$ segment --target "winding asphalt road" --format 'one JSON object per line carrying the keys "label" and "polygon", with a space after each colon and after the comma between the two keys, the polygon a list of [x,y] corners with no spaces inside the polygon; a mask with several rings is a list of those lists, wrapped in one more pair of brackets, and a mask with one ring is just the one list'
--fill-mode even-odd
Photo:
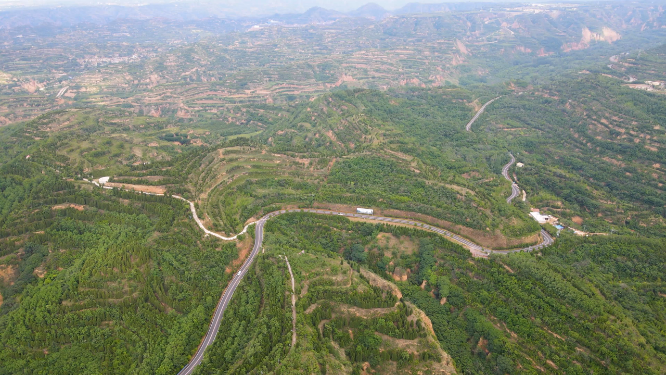
{"label": "winding asphalt road", "polygon": [[475,115],[468,123],[466,126],[466,130],[471,133],[471,127],[473,124],[479,117],[484,111],[488,105],[489,105],[498,99],[502,97],[503,96],[499,96],[499,97],[493,99],[484,104],[481,108]]}
{"label": "winding asphalt road", "polygon": [[[504,254],[520,252],[529,252],[547,247],[554,243],[554,239],[542,228],[541,233],[541,243],[523,248],[507,250],[493,250],[485,248],[463,237],[440,228],[424,223],[412,220],[354,213],[315,209],[294,209],[277,211],[267,214],[257,221],[249,224],[244,227],[243,231],[231,237],[226,237],[206,229],[198,216],[193,202],[179,196],[173,195],[172,197],[185,201],[189,204],[194,219],[206,235],[212,235],[223,240],[235,240],[239,234],[245,233],[250,225],[255,225],[255,240],[253,250],[233,278],[223,293],[216,307],[207,332],[201,344],[188,364],[177,375],[187,375],[192,374],[197,365],[201,363],[206,349],[213,343],[219,330],[223,315],[239,284],[262,247],[263,239],[263,231],[266,221],[280,214],[289,213],[306,212],[327,215],[335,215],[382,222],[390,224],[397,224],[408,225],[440,234],[470,250],[473,255],[479,257],[485,257],[491,254]],[[515,159],[510,153],[512,160],[503,170],[504,177],[508,179],[508,169]],[[161,196],[164,194],[144,193],[144,194]]]}
{"label": "winding asphalt road", "polygon": [[[513,163],[515,163],[515,158],[510,152],[511,160],[507,165],[505,165],[502,171],[502,175],[508,180],[512,183],[512,193],[509,198],[507,198],[506,202],[509,203],[520,194],[520,189],[518,185],[508,176],[508,170]],[[481,108],[469,122],[466,126],[466,130],[471,133],[471,128],[474,123],[484,111],[486,107],[503,96],[498,97],[493,99],[484,104]]]}
{"label": "winding asphalt road", "polygon": [[514,157],[510,152],[509,154],[511,158],[511,159],[509,163],[503,167],[502,172],[503,177],[512,183],[512,194],[507,198],[506,202],[509,203],[520,194],[520,189],[518,185],[509,177],[508,172],[509,169],[515,162],[516,161]]}
{"label": "winding asphalt road", "polygon": [[[254,248],[240,269],[234,276],[222,295],[215,310],[207,332],[197,351],[190,361],[178,374],[183,375],[192,374],[197,365],[201,363],[206,350],[214,341],[220,326],[223,315],[236,289],[262,247],[264,225],[266,221],[275,216],[286,213],[305,212],[328,215],[335,215],[384,222],[388,223],[409,225],[440,234],[466,247],[476,256],[486,256],[490,254],[503,254],[519,252],[527,252],[540,249],[550,245],[555,241],[545,230],[541,231],[542,242],[538,244],[524,248],[509,250],[492,250],[481,247],[467,239],[443,229],[413,220],[335,211],[312,209],[293,209],[273,212],[266,215],[256,222]],[[189,202],[193,210],[195,205],[183,198],[178,198]],[[221,238],[227,237],[216,235]],[[212,233],[206,230],[207,234]],[[202,228],[204,226],[198,222]]]}
{"label": "winding asphalt road", "polygon": [[[255,225],[255,241],[252,251],[223,293],[215,309],[207,332],[196,352],[187,365],[177,375],[190,375],[202,361],[206,350],[214,341],[218,332],[225,311],[232,298],[235,291],[262,247],[264,226],[267,220],[278,215],[286,213],[305,212],[327,215],[335,215],[382,222],[390,224],[398,224],[414,226],[418,228],[440,234],[470,250],[473,255],[479,257],[486,257],[490,254],[504,254],[520,252],[529,252],[547,247],[554,243],[554,239],[542,228],[541,233],[541,243],[532,246],[509,250],[493,250],[485,248],[463,237],[440,228],[424,223],[412,220],[354,213],[314,209],[294,209],[277,211],[267,214],[257,221],[246,225],[240,233],[230,237],[226,237],[206,229],[202,222],[198,217],[194,203],[180,196],[173,195],[174,198],[182,200],[189,203],[193,218],[206,235],[211,235],[224,240],[235,240],[240,235],[246,232],[250,225]],[[504,166],[502,173],[507,180],[512,181],[512,195],[507,199],[508,203],[519,194],[519,187],[508,177],[508,169],[516,160],[510,152],[511,159],[510,163]],[[489,102],[476,114],[475,119],[484,108],[497,98]],[[292,291],[294,288],[294,282],[292,273]],[[164,194],[144,193],[151,195],[162,195]],[[287,259],[287,263],[291,274],[291,268]],[[295,337],[295,330],[292,341]]]}
{"label": "winding asphalt road", "polygon": [[[197,214],[193,203],[179,196],[173,196],[189,203],[193,217],[201,229],[208,235],[212,235],[224,240],[234,240],[239,235],[246,232],[249,225],[256,224],[255,233],[255,243],[252,251],[223,293],[215,310],[207,333],[192,359],[178,374],[183,375],[190,375],[202,360],[206,350],[214,341],[220,326],[223,315],[236,289],[262,247],[264,225],[266,221],[275,216],[286,213],[299,212],[305,212],[328,215],[336,215],[395,224],[409,225],[440,234],[470,250],[474,256],[486,256],[490,254],[504,254],[520,252],[531,252],[551,245],[555,241],[545,230],[541,229],[541,240],[539,244],[523,248],[508,250],[493,250],[485,248],[463,237],[450,232],[446,230],[413,220],[371,215],[324,210],[310,209],[296,209],[276,211],[266,215],[256,222],[246,225],[242,232],[231,237],[226,237],[206,229]],[[508,170],[515,162],[514,156],[510,153],[511,161],[503,167],[502,175],[512,183],[512,193],[506,203],[510,203],[520,192],[518,185],[509,177]],[[466,126],[466,131],[471,131],[471,127],[489,104],[502,97],[501,96],[486,102]],[[294,288],[292,275],[292,291]],[[287,261],[288,266],[291,273],[291,268]],[[293,334],[295,339],[295,330]]]}
{"label": "winding asphalt road", "polygon": [[187,375],[191,374],[199,363],[202,361],[205,350],[214,342],[221,323],[224,312],[232,298],[235,291],[244,276],[247,272],[252,262],[258,253],[262,246],[263,238],[263,228],[268,215],[256,222],[255,235],[255,241],[253,250],[240,269],[234,276],[222,295],[217,305],[207,332],[196,353],[189,362],[178,374]]}

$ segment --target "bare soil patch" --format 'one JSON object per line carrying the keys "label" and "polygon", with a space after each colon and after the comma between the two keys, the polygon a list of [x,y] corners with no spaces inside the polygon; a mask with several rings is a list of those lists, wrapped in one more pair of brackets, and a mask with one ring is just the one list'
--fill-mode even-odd
{"label": "bare soil patch", "polygon": [[510,334],[510,336],[514,339],[518,338],[517,334],[509,329],[508,328],[505,322],[501,321],[497,318],[493,316],[490,316],[491,323],[499,330],[501,330],[505,331]]}
{"label": "bare soil patch", "polygon": [[384,334],[377,332],[377,335],[382,338],[382,341],[388,342],[399,348],[412,353],[418,353],[420,344],[419,346],[418,340],[411,340],[394,338]]}
{"label": "bare soil patch", "polygon": [[369,318],[374,317],[378,317],[387,313],[394,311],[396,307],[380,308],[373,308],[365,309],[358,307],[350,305],[340,303],[336,303],[337,307],[336,310],[341,313],[354,315],[358,317]]}
{"label": "bare soil patch", "polygon": [[14,281],[18,276],[18,266],[12,265],[8,265],[10,266],[0,266],[0,277],[5,285],[12,285]]}
{"label": "bare soil patch", "polygon": [[117,179],[137,180],[139,179],[154,182],[159,181],[165,178],[165,176],[145,176],[141,177],[129,176],[118,176]]}
{"label": "bare soil patch", "polygon": [[471,190],[457,185],[445,184],[443,185],[447,187],[448,188],[457,191],[460,193],[465,194],[475,195],[476,194],[475,192]]}
{"label": "bare soil patch", "polygon": [[34,269],[33,274],[39,278],[44,278],[47,272],[44,266],[45,265],[41,265]]}
{"label": "bare soil patch", "polygon": [[512,269],[505,264],[503,263],[501,263],[503,266],[508,272],[513,274],[514,273],[515,273]]}
{"label": "bare soil patch", "polygon": [[305,314],[309,314],[313,312],[319,305],[318,303],[314,303],[308,307],[304,312]]}
{"label": "bare soil patch", "polygon": [[339,286],[350,287],[352,280],[352,269],[350,268],[348,274],[341,274],[333,276],[321,276],[306,280],[302,284],[301,290],[300,297],[304,297],[307,293],[309,288],[309,285],[312,281],[323,278],[333,280],[335,286]]}
{"label": "bare soil patch", "polygon": [[482,105],[477,98],[473,102],[469,103],[466,104],[472,107],[476,113],[477,112],[481,109]]}
{"label": "bare soil patch", "polygon": [[[380,233],[377,237],[378,244],[381,246],[386,246],[390,249],[395,249],[402,253],[411,254],[416,251],[418,247],[409,237],[403,236],[399,238],[390,233]],[[387,256],[391,256],[391,254],[384,254]]]}
{"label": "bare soil patch", "polygon": [[69,208],[73,208],[79,211],[83,211],[85,207],[86,206],[76,204],[68,203],[64,203],[62,204],[54,205],[52,208],[52,210],[56,210]]}
{"label": "bare soil patch", "polygon": [[538,365],[532,358],[528,356],[523,353],[522,353],[526,359],[528,359],[533,365],[536,368],[543,372],[545,372],[546,371],[544,367]]}
{"label": "bare soil patch", "polygon": [[583,220],[582,218],[578,216],[573,216],[571,220],[575,223],[579,225],[581,225],[583,224]]}
{"label": "bare soil patch", "polygon": [[[425,341],[430,341],[430,338],[423,340],[425,339],[410,340],[394,338],[378,332],[376,334],[386,343],[388,343],[392,346],[396,347],[411,353],[417,354],[424,345],[427,345]],[[428,373],[437,374],[456,374],[455,368],[452,364],[451,357],[437,345],[438,350],[442,358],[441,362],[429,361],[428,364]]]}
{"label": "bare soil patch", "polygon": [[238,254],[238,258],[232,262],[232,264],[225,269],[225,273],[230,273],[236,268],[240,267],[248,256],[249,255],[255,241],[247,234],[243,240],[237,243]]}
{"label": "bare soil patch", "polygon": [[626,164],[622,162],[608,157],[607,157],[602,158],[602,159],[616,166],[620,167],[624,167],[625,165]]}
{"label": "bare soil patch", "polygon": [[413,159],[413,156],[412,156],[399,152],[386,149],[387,152],[397,157],[405,160],[410,161]]}
{"label": "bare soil patch", "polygon": [[551,331],[547,328],[544,328],[545,332],[546,331],[555,337],[563,341],[566,340],[563,337]]}
{"label": "bare soil patch", "polygon": [[422,322],[428,333],[428,340],[435,343],[443,361],[440,362],[437,371],[449,374],[455,374],[456,372],[451,356],[442,349],[438,340],[434,332],[432,323],[430,319],[423,311],[419,309],[414,305],[408,302],[405,303],[412,309],[414,316]]}
{"label": "bare soil patch", "polygon": [[392,283],[380,277],[374,273],[367,270],[361,267],[361,274],[368,279],[370,284],[388,292],[389,292],[398,298],[399,301],[402,297],[402,294],[398,287]]}
{"label": "bare soil patch", "polygon": [[466,47],[460,40],[456,40],[456,46],[463,55],[468,55],[469,53],[468,49]]}
{"label": "bare soil patch", "polygon": [[154,194],[163,194],[166,192],[166,188],[163,186],[135,185],[137,184],[125,184],[109,182],[104,185],[106,186],[123,189]]}
{"label": "bare soil patch", "polygon": [[405,270],[399,267],[396,267],[391,275],[394,280],[397,281],[407,281],[409,274],[409,270]]}

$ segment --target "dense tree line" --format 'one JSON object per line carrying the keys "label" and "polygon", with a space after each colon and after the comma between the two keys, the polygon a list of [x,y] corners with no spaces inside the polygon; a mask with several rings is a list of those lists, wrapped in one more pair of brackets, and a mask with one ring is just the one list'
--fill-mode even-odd
{"label": "dense tree line", "polygon": [[291,314],[285,292],[288,275],[283,263],[261,256],[257,261],[236,292],[226,312],[215,342],[206,353],[205,359],[196,371],[202,374],[235,374],[268,373],[276,369],[289,350],[291,338]]}
{"label": "dense tree line", "polygon": [[[201,232],[193,225],[187,205],[177,199],[111,190],[79,189],[75,183],[41,172],[26,176],[14,174],[1,176],[0,203],[7,214],[1,218],[3,267],[15,267],[17,278],[0,285],[3,301],[0,311],[0,373],[32,372],[66,373],[174,373],[188,361],[189,354],[197,347],[215,303],[230,277],[225,268],[237,255],[236,244],[201,238]],[[51,209],[59,204],[62,209]]]}
{"label": "dense tree line", "polygon": [[[581,238],[562,233],[555,246],[545,249],[542,254],[520,254],[494,257],[488,260],[472,258],[467,250],[434,234],[410,228],[349,222],[345,218],[286,213],[270,224],[268,242],[334,257],[320,244],[333,243],[338,255],[359,244],[366,250],[363,263],[380,275],[392,280],[388,264],[372,241],[378,233],[390,233],[398,237],[409,236],[418,246],[417,253],[390,258],[393,264],[411,270],[409,281],[398,284],[405,299],[412,302],[427,314],[444,350],[452,356],[460,373],[517,373],[540,366],[551,371],[582,373],[590,370],[608,373],[660,374],[666,365],[665,339],[661,333],[665,323],[663,270],[666,265],[663,252],[664,241],[627,236]],[[351,345],[352,336],[343,329],[334,330],[332,326],[321,333],[344,346],[350,344],[348,355],[363,360],[390,355],[374,349],[372,336],[361,335],[363,344]],[[317,321],[332,319],[332,308],[321,301],[310,317],[313,328]],[[334,318],[324,325],[350,324],[355,320]],[[368,332],[378,332],[377,326],[371,326]],[[306,307],[314,301],[298,302]],[[425,279],[425,290],[420,287]]]}

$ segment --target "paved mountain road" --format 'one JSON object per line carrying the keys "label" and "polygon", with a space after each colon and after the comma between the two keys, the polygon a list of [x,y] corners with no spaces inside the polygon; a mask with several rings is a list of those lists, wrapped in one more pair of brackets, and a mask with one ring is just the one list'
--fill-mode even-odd
{"label": "paved mountain road", "polygon": [[[509,203],[520,194],[520,189],[518,185],[508,176],[508,170],[513,163],[515,163],[515,158],[510,152],[511,160],[507,165],[505,165],[502,171],[502,175],[508,180],[512,183],[512,192],[510,196],[506,201]],[[485,110],[487,106],[503,96],[499,96],[485,103],[469,122],[466,126],[466,131],[471,132],[471,128],[474,123]]]}
{"label": "paved mountain road", "polygon": [[498,99],[502,97],[502,95],[491,100],[484,104],[471,120],[470,120],[466,126],[466,130],[471,133],[471,127],[474,123],[484,111],[488,105],[489,105]]}
{"label": "paved mountain road", "polygon": [[[205,351],[214,341],[220,326],[223,315],[234,293],[262,246],[263,236],[263,228],[266,221],[275,216],[286,213],[299,212],[305,212],[328,215],[336,215],[395,224],[409,225],[440,234],[465,247],[475,256],[486,256],[490,254],[503,254],[519,252],[530,252],[550,245],[555,241],[545,230],[541,229],[541,240],[539,244],[523,248],[508,250],[493,250],[484,248],[465,238],[440,228],[412,220],[354,213],[350,213],[326,210],[308,209],[296,209],[276,211],[266,215],[256,222],[246,225],[242,232],[231,237],[226,237],[213,232],[206,229],[197,214],[193,203],[179,196],[174,197],[189,202],[193,217],[201,229],[208,235],[212,235],[224,240],[234,240],[239,235],[246,232],[249,225],[256,224],[255,235],[255,243],[251,253],[225,290],[215,310],[207,333],[197,351],[188,364],[180,371],[178,375],[188,375],[192,373],[198,364],[202,361]],[[512,193],[506,203],[510,203],[520,192],[518,185],[509,177],[508,170],[515,162],[514,156],[510,153],[511,161],[503,167],[502,175],[512,183]],[[471,131],[471,127],[488,106],[501,96],[486,102],[466,126],[466,131]],[[295,301],[293,273],[292,275],[292,305]],[[296,334],[294,326],[292,340],[292,349],[295,342]],[[291,268],[285,256],[290,273]]]}
{"label": "paved mountain road", "polygon": [[510,162],[504,166],[502,170],[502,174],[504,178],[511,182],[512,194],[507,198],[506,202],[509,203],[520,194],[520,189],[518,185],[509,177],[508,172],[509,169],[515,162],[516,161],[514,157],[510,152],[509,154],[511,158]]}
{"label": "paved mountain road", "polygon": [[251,264],[261,248],[263,240],[263,228],[268,215],[256,222],[255,235],[255,241],[253,249],[249,256],[243,264],[239,271],[235,273],[233,278],[223,293],[214,312],[209,328],[204,338],[197,351],[190,361],[178,374],[181,375],[187,375],[192,374],[196,367],[202,360],[206,349],[214,342],[222,320],[224,312],[232,298],[236,289],[247,272]]}
{"label": "paved mountain road", "polygon": [[[336,215],[384,222],[410,225],[440,234],[451,239],[469,249],[476,256],[487,256],[487,254],[503,254],[536,250],[551,245],[555,240],[545,231],[541,230],[542,242],[536,245],[524,248],[503,251],[486,249],[467,239],[440,228],[423,223],[407,219],[403,219],[380,216],[315,209],[292,209],[273,212],[266,215],[256,222],[254,248],[240,269],[234,276],[222,295],[215,310],[207,333],[197,351],[190,361],[178,374],[183,375],[192,374],[197,365],[201,363],[206,349],[214,342],[225,311],[236,289],[262,247],[264,225],[266,221],[275,216],[286,213],[305,212],[328,215]],[[193,213],[196,214],[192,203],[183,198],[177,197],[190,203]],[[227,238],[217,234],[217,237],[225,239]],[[213,233],[204,229],[207,234]],[[204,227],[199,221],[200,227]]]}
{"label": "paved mountain road", "polygon": [[67,87],[62,88],[58,93],[56,96],[56,98],[60,98],[69,88],[69,86],[65,86]]}
{"label": "paved mountain road", "polygon": [[[473,242],[463,237],[440,228],[424,223],[412,220],[354,213],[315,209],[294,209],[277,211],[267,214],[257,221],[246,225],[242,231],[236,235],[230,237],[226,237],[206,229],[197,214],[194,203],[182,197],[175,195],[171,196],[189,203],[193,218],[206,235],[211,235],[224,240],[235,240],[239,234],[245,233],[250,225],[255,225],[255,243],[252,251],[238,272],[234,276],[222,295],[216,307],[207,332],[195,354],[187,365],[177,375],[189,375],[193,373],[197,365],[201,363],[206,349],[213,343],[219,330],[223,315],[235,291],[262,247],[264,226],[267,220],[280,214],[289,213],[305,212],[328,215],[335,215],[382,222],[390,224],[400,224],[413,226],[442,235],[470,250],[473,255],[485,257],[490,254],[504,254],[520,252],[530,252],[550,245],[555,241],[545,230],[541,229],[541,240],[539,244],[523,248],[508,250],[493,250],[484,248]],[[508,169],[515,160],[511,154],[512,161],[504,167],[503,173],[508,180]],[[164,194],[144,193],[144,194],[161,196]]]}

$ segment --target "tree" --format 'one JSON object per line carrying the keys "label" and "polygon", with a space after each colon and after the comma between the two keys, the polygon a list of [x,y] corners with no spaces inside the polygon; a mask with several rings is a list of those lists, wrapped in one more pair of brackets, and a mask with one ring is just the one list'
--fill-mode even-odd
{"label": "tree", "polygon": [[444,298],[448,297],[450,289],[450,280],[445,276],[439,276],[438,279],[438,285],[437,283],[439,298]]}
{"label": "tree", "polygon": [[357,243],[353,245],[349,248],[345,250],[344,255],[347,259],[358,263],[362,263],[367,259],[367,254],[364,249],[363,245]]}

